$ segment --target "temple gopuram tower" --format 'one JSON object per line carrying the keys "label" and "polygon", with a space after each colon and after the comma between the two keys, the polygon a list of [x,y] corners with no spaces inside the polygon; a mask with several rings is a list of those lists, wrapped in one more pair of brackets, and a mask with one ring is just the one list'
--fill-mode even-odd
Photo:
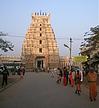
{"label": "temple gopuram tower", "polygon": [[46,70],[50,68],[57,68],[59,65],[59,50],[57,46],[57,41],[56,43],[55,35],[51,26],[50,19],[50,14],[45,13],[41,13],[42,12],[38,13],[33,13],[32,16],[32,21],[27,31],[22,47],[22,62],[24,63],[26,70],[32,72],[30,71],[40,70],[44,70],[42,69]]}

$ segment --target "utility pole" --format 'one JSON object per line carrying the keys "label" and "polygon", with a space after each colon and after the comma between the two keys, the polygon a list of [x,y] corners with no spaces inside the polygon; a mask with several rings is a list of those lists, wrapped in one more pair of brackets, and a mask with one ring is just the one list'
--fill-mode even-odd
{"label": "utility pole", "polygon": [[70,71],[71,69],[72,56],[71,52],[72,50],[72,38],[70,38],[70,46],[69,46],[65,44],[63,45],[68,48],[69,48],[69,52],[70,52],[69,57],[69,61],[70,65],[69,63],[70,67]]}
{"label": "utility pole", "polygon": [[69,58],[70,62],[70,71],[71,69],[72,57],[71,53],[72,47],[72,38],[70,38],[70,49],[69,47],[70,51],[70,60]]}

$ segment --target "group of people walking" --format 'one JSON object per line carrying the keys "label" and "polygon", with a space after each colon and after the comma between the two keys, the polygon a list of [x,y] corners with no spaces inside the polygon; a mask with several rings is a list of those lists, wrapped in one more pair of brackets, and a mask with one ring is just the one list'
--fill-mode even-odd
{"label": "group of people walking", "polygon": [[[75,94],[76,94],[80,95],[81,93],[81,83],[82,85],[84,75],[82,71],[78,70],[74,71],[73,69],[69,70],[69,69],[65,67],[62,69],[58,68],[57,71],[57,78],[56,82],[59,84],[63,83],[64,86],[67,86],[68,84],[72,87],[75,87]],[[97,74],[96,73],[93,68],[90,68],[88,74],[85,76],[87,79],[89,87],[89,97],[90,101],[96,101],[97,92],[96,87]]]}
{"label": "group of people walking", "polygon": [[57,81],[58,84],[61,83],[63,77],[63,85],[66,86],[69,84],[72,86],[70,87],[74,87],[74,84],[76,86],[75,93],[80,95],[81,89],[80,84],[81,86],[81,80],[83,76],[82,76],[80,71],[78,69],[77,72],[74,72],[71,68],[70,72],[65,66],[62,73],[62,69],[58,68],[58,72],[59,71],[57,75],[58,75],[56,83]]}

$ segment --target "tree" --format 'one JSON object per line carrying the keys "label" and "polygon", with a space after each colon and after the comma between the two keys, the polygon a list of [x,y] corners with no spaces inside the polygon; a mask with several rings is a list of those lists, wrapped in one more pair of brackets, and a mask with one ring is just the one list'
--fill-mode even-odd
{"label": "tree", "polygon": [[[14,45],[12,43],[1,38],[0,39],[0,50],[5,51],[3,52],[7,52],[9,50],[13,51],[13,49]],[[6,36],[8,34],[3,34],[5,33],[0,32],[0,36]]]}
{"label": "tree", "polygon": [[96,27],[89,29],[93,32],[93,36],[91,37],[91,41],[93,41],[93,46],[94,44],[95,48],[99,48],[99,26],[96,26]]}
{"label": "tree", "polygon": [[[91,27],[90,29],[90,33],[86,32],[84,36],[85,36],[84,41],[85,42],[82,42],[81,46],[80,50],[81,49],[85,48],[85,51],[80,53],[85,53],[86,51],[87,55],[89,51],[89,53],[94,50],[95,50],[99,51],[96,49],[99,49],[99,25],[95,27]],[[88,36],[89,36],[89,37],[88,38]]]}
{"label": "tree", "polygon": [[81,55],[87,55],[88,58],[86,62],[83,63],[83,64],[85,67],[87,71],[91,65],[92,66],[94,67],[96,72],[98,72],[99,70],[98,71],[99,61],[99,25],[95,27],[91,27],[89,32],[86,32],[84,36],[84,42],[82,42],[81,46],[80,50],[81,48],[81,53],[80,51]]}

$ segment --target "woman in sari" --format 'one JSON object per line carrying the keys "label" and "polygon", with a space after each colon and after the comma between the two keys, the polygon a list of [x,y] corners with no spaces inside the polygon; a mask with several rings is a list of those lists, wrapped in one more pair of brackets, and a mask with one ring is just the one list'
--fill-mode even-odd
{"label": "woman in sari", "polygon": [[93,68],[91,68],[87,76],[88,81],[89,85],[89,97],[90,101],[93,101],[94,100],[95,102],[97,93],[96,86],[97,75]]}
{"label": "woman in sari", "polygon": [[80,95],[81,89],[81,85],[80,87],[81,83],[81,75],[78,69],[77,72],[75,76],[75,79],[76,89],[75,93],[79,95]]}
{"label": "woman in sari", "polygon": [[68,77],[69,73],[66,67],[64,67],[63,74],[63,83],[65,87],[68,83]]}
{"label": "woman in sari", "polygon": [[73,73],[74,74],[72,69],[69,75],[69,78],[71,87],[75,86],[74,85],[74,77]]}

